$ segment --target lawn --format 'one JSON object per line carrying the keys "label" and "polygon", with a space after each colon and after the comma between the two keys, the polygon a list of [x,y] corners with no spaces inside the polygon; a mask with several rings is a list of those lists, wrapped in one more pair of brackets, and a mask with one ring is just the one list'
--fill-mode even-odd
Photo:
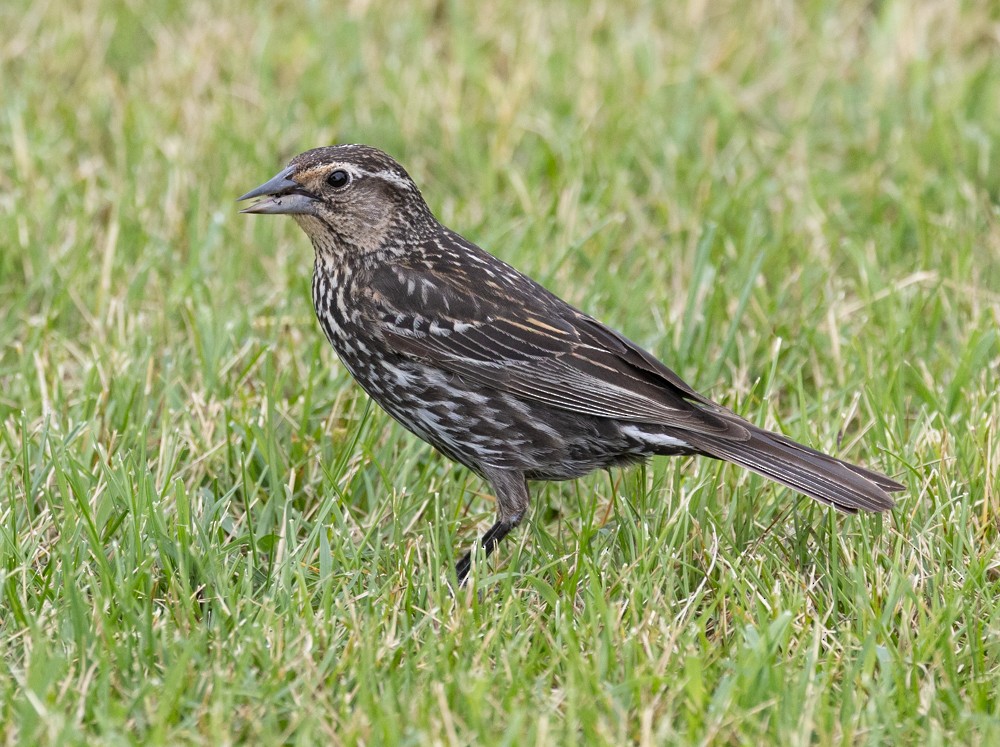
{"label": "lawn", "polygon": [[[483,3],[147,2],[11,0],[0,5],[0,596],[0,739],[30,744],[996,744],[1000,735],[1000,6],[959,0]],[[758,423],[906,482],[890,515],[845,517],[741,470],[704,459],[658,459],[643,467],[535,487],[531,518],[456,595],[449,586],[450,567],[493,520],[493,499],[478,478],[436,454],[370,403],[327,347],[310,307],[311,246],[291,220],[240,215],[234,198],[274,175],[295,152],[335,142],[369,142],[405,164],[439,219],[651,350],[694,386]]]}

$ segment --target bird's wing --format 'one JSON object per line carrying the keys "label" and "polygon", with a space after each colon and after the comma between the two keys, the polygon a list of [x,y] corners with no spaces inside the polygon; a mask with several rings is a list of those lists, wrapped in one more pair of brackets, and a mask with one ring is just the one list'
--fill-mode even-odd
{"label": "bird's wing", "polygon": [[495,272],[470,277],[468,269],[454,275],[417,267],[390,267],[375,271],[372,283],[374,304],[369,312],[395,351],[450,372],[477,384],[556,408],[594,416],[671,426],[737,440],[750,438],[739,418],[690,389],[678,376],[637,345],[557,298],[539,285],[502,264],[505,275]]}

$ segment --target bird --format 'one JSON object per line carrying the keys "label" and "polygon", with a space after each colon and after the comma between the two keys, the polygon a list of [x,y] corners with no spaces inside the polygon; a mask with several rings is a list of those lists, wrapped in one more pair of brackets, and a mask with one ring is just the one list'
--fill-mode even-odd
{"label": "bird", "polygon": [[[478,541],[487,558],[524,519],[529,507],[529,481],[570,481],[596,470],[631,465],[655,456],[698,455],[735,464],[844,512],[886,512],[895,506],[890,494],[905,487],[885,474],[841,460],[755,425],[695,390],[651,353],[436,220],[415,182],[397,161],[377,148],[356,143],[314,148],[296,156],[272,178],[238,198],[238,202],[255,199],[242,213],[290,215],[307,235],[315,252],[311,293],[317,320],[340,360],[361,388],[403,427],[485,480],[496,497],[496,520]],[[465,584],[475,556],[470,549],[454,566],[458,585]]]}

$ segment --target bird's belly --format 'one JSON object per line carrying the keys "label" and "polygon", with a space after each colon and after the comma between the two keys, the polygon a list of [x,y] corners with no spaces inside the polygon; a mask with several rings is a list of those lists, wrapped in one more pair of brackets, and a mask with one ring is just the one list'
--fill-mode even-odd
{"label": "bird's belly", "polygon": [[454,374],[405,360],[398,356],[365,357],[361,351],[372,348],[354,338],[350,347],[343,350],[337,346],[342,361],[365,391],[398,422],[450,458],[481,474],[484,467],[514,469],[524,472],[530,479],[549,480],[573,479],[599,468],[622,465],[639,461],[653,452],[623,433],[617,421],[568,412],[518,398],[508,393],[469,382]]}

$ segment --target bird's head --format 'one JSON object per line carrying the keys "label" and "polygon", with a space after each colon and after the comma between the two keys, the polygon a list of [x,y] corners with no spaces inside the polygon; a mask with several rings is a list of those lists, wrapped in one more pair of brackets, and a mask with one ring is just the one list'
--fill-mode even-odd
{"label": "bird's head", "polygon": [[238,201],[254,198],[264,198],[241,211],[245,213],[291,215],[310,238],[317,251],[341,251],[352,248],[363,252],[376,251],[391,244],[409,239],[433,218],[417,187],[403,168],[392,158],[378,149],[361,145],[338,145],[309,150],[293,158],[285,169],[263,184],[240,197]]}

